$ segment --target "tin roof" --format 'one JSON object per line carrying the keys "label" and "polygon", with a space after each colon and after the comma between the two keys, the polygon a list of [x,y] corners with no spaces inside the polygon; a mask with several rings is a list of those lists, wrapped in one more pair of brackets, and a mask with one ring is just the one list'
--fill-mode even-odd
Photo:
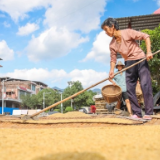
{"label": "tin roof", "polygon": [[134,16],[130,17],[116,18],[117,22],[118,21],[120,29],[132,28],[133,29],[137,30],[152,29],[150,30],[154,29],[154,28],[159,26],[160,22],[160,14],[151,14],[149,15]]}

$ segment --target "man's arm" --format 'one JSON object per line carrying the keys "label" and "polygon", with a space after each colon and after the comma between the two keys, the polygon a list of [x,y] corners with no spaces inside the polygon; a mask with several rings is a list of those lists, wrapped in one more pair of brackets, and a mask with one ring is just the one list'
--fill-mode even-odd
{"label": "man's arm", "polygon": [[112,80],[114,77],[114,72],[115,64],[112,60],[110,63],[110,69],[109,76]]}
{"label": "man's arm", "polygon": [[151,44],[149,35],[145,33],[131,29],[127,29],[128,37],[129,35],[130,39],[135,40],[145,40],[147,51],[146,57],[148,61],[149,60],[153,58],[153,56],[151,50]]}
{"label": "man's arm", "polygon": [[109,79],[109,80],[115,87],[116,83],[110,78]]}
{"label": "man's arm", "polygon": [[153,58],[153,56],[151,50],[151,46],[150,37],[147,37],[145,40],[147,52],[146,56],[147,60],[147,61]]}

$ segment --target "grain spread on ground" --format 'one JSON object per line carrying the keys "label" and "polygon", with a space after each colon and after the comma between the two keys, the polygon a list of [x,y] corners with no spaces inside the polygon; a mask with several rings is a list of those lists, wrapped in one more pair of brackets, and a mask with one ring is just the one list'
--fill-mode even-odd
{"label": "grain spread on ground", "polygon": [[13,159],[18,160],[78,160],[128,160],[159,160],[160,147],[160,125],[155,125],[153,126],[131,126],[109,127],[81,128],[65,128],[43,129],[0,129],[0,150],[1,160],[9,160]]}
{"label": "grain spread on ground", "polygon": [[62,123],[110,123],[110,124],[114,123],[119,124],[133,124],[134,121],[125,119],[115,118],[97,118],[95,119],[63,119],[49,120],[45,119],[47,120],[40,120],[36,121],[32,120],[25,121],[19,120],[6,120],[6,122],[20,123],[24,123],[28,124],[26,123],[39,124],[50,124],[54,123],[52,124],[57,123],[55,124]]}
{"label": "grain spread on ground", "polygon": [[[160,146],[159,148],[160,136],[160,129],[159,116],[153,116],[153,119],[149,122],[135,126],[131,125],[133,121],[125,119],[117,118],[114,116],[104,116],[100,118],[99,116],[93,119],[52,119],[54,120],[46,119],[40,119],[37,121],[30,120],[25,122],[17,118],[9,117],[0,117],[0,150],[1,160],[8,160],[12,159],[19,160],[81,160],[89,160],[139,160],[159,160]],[[90,123],[92,124],[96,124],[94,128],[89,125],[77,127],[77,125],[73,128],[71,124],[80,124],[80,120],[84,124]],[[101,125],[107,123],[110,125],[104,127]],[[65,127],[61,125],[66,123]],[[54,123],[55,127],[51,128]],[[69,114],[74,114],[73,112]],[[121,125],[126,124],[128,125]]]}
{"label": "grain spread on ground", "polygon": [[60,113],[53,114],[47,117],[67,117],[65,118],[70,117],[92,117],[89,115],[81,112],[75,111],[71,112],[68,112],[64,114]]}

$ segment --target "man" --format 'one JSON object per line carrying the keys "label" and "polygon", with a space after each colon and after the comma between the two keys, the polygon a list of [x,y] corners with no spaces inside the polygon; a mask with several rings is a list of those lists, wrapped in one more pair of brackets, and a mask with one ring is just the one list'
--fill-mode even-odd
{"label": "man", "polygon": [[[125,61],[125,66],[128,67],[146,57],[147,61],[153,58],[153,56],[151,50],[151,44],[149,35],[132,29],[129,29],[119,30],[119,26],[117,21],[113,18],[108,18],[102,23],[101,28],[105,31],[108,36],[113,37],[110,46],[111,57],[110,70],[109,76],[112,78],[114,77],[114,68],[116,63],[117,57],[117,53],[121,54]],[[139,78],[144,98],[145,106],[145,114],[142,119],[149,120],[153,118],[149,115],[153,115],[153,101],[152,86],[150,73],[148,63],[146,60],[127,70],[126,71],[126,77],[127,91],[131,105],[134,116],[133,114],[132,118],[137,119],[142,118],[141,108],[139,106],[136,95],[135,90],[138,78]],[[137,40],[144,40],[146,44],[147,53],[145,54],[141,48],[139,46],[136,41]]]}

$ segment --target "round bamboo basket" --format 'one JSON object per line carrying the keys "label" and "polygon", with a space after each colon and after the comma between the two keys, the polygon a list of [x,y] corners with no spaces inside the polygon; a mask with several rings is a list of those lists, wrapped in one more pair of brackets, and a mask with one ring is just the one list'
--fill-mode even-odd
{"label": "round bamboo basket", "polygon": [[107,102],[107,103],[111,103],[116,102],[119,100],[121,100],[122,92],[121,88],[118,86],[117,85],[115,86],[111,84],[104,86],[101,91],[104,98]]}

